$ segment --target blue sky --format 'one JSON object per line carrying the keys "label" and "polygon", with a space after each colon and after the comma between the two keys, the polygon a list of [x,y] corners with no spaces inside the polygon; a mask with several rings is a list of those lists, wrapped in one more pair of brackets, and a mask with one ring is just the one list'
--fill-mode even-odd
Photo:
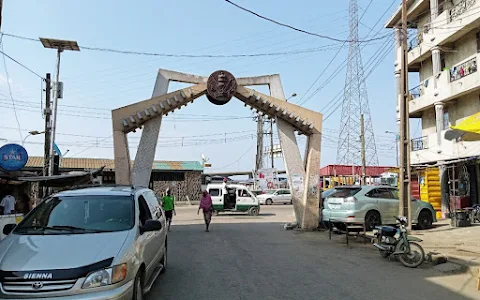
{"label": "blue sky", "polygon": [[[330,50],[286,56],[241,58],[172,58],[126,55],[88,50],[62,53],[60,77],[64,84],[64,97],[59,103],[57,143],[63,152],[70,150],[67,156],[113,158],[111,122],[109,117],[111,109],[149,98],[152,92],[157,70],[163,68],[207,76],[217,69],[226,69],[238,77],[279,73],[286,95],[297,94],[290,102],[308,99],[304,106],[330,115],[329,104],[345,85],[345,69],[339,67],[348,55],[348,48],[343,49],[310,92],[305,93],[335,54],[340,44],[283,28],[237,9],[223,0],[142,1],[138,3],[124,0],[74,1],[45,1],[5,0],[4,5],[2,30],[7,33],[31,37],[46,37],[76,40],[82,46],[151,52],[186,54],[242,54],[292,51],[336,44]],[[221,107],[211,105],[206,99],[201,99],[167,118],[163,123],[156,158],[166,160],[200,160],[202,152],[209,158],[215,170],[249,170],[253,168],[256,142],[253,138],[256,126],[251,117],[251,112],[235,99]],[[326,1],[272,1],[237,0],[237,3],[269,17],[312,31],[341,38],[348,38],[348,0]],[[389,53],[367,80],[373,126],[376,134],[380,165],[395,165],[394,136],[385,134],[385,130],[395,131],[395,88],[393,72],[394,51],[388,46]],[[31,130],[43,130],[44,124],[41,113],[41,100],[40,79],[6,58],[9,79],[23,137]],[[39,43],[3,36],[4,51],[39,74],[55,73],[56,52],[45,48]],[[20,140],[3,64],[0,59],[0,109],[4,112],[0,121],[0,137],[16,143]],[[340,113],[339,108],[326,120],[321,165],[335,163]],[[361,22],[360,37],[365,36],[394,0],[374,0]],[[24,145],[31,156],[43,155],[43,136],[30,136]],[[383,45],[383,40],[374,42],[364,48],[362,55],[366,71],[373,66],[366,61]],[[332,74],[337,75],[318,93],[309,99],[311,93]],[[374,32],[380,30],[397,5],[396,3],[376,26]],[[132,159],[134,156],[139,134],[130,136]],[[360,16],[371,0],[359,0]],[[380,35],[390,34],[392,30],[382,29]],[[280,158],[276,163],[281,169],[282,163]],[[183,86],[176,83],[171,89]],[[267,88],[259,88],[263,92],[268,93]]]}

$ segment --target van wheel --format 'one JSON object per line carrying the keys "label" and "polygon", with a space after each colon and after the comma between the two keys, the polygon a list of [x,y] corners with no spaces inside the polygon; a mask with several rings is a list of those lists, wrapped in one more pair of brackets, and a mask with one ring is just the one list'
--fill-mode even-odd
{"label": "van wheel", "polygon": [[164,254],[161,260],[161,265],[162,263],[163,267],[160,273],[162,274],[166,272],[167,268],[168,259],[167,261],[168,255],[168,247],[167,238],[165,241],[165,249]]}
{"label": "van wheel", "polygon": [[265,202],[266,205],[272,205],[273,203],[272,199],[267,199]]}
{"label": "van wheel", "polygon": [[134,285],[133,300],[143,300],[143,293],[142,272],[143,271],[139,270],[135,278]]}
{"label": "van wheel", "polygon": [[259,211],[258,207],[252,207],[248,210],[248,214],[251,216],[257,216],[259,215]]}

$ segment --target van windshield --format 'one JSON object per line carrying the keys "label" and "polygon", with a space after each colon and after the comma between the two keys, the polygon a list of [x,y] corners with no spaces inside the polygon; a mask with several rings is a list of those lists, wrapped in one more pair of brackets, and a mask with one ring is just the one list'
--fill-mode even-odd
{"label": "van windshield", "polygon": [[134,226],[135,215],[134,202],[132,196],[71,196],[69,197],[55,197],[47,199],[37,207],[15,228],[14,233],[21,234],[73,234],[104,232],[110,232],[128,230]]}

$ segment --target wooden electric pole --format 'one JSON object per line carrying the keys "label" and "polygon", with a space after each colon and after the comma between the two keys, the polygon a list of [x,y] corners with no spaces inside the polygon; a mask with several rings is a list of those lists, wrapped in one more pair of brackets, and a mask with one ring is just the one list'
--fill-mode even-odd
{"label": "wooden electric pole", "polygon": [[402,0],[402,19],[401,42],[401,83],[400,87],[401,91],[400,104],[400,164],[399,168],[400,174],[399,214],[408,218],[408,228],[411,229],[412,220],[411,219],[411,191],[410,186],[411,182],[410,163],[410,145],[409,122],[408,83],[408,65],[407,30],[407,0]]}
{"label": "wooden electric pole", "polygon": [[364,120],[364,116],[365,115],[361,114],[360,123],[361,121],[361,133],[360,137],[361,145],[361,156],[362,162],[361,185],[366,185],[366,181],[365,183],[366,177],[366,163],[365,144],[365,135]]}
{"label": "wooden electric pole", "polygon": [[3,0],[0,0],[0,31],[1,29],[2,22],[3,16]]}
{"label": "wooden electric pole", "polygon": [[[50,104],[51,106],[51,101],[50,97],[51,93],[51,74],[47,72],[45,81],[46,85],[45,90],[45,105],[44,114],[45,118],[44,149],[43,176],[48,176],[50,157],[50,149],[51,127],[51,120],[50,122],[51,111]],[[47,196],[48,192],[48,188],[43,188],[43,197]]]}
{"label": "wooden electric pole", "polygon": [[274,148],[273,150],[274,145],[273,140],[273,118],[271,118],[270,121],[270,147],[271,165],[272,169],[274,169]]}

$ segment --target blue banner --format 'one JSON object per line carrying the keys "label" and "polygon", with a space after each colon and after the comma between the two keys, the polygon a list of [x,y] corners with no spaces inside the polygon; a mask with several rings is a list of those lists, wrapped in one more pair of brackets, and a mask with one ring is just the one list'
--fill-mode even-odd
{"label": "blue banner", "polygon": [[22,169],[26,164],[28,160],[28,156],[27,152],[23,146],[16,144],[6,144],[0,148],[0,168],[7,171],[14,171]]}
{"label": "blue banner", "polygon": [[53,144],[54,150],[57,154],[57,156],[58,154],[61,158],[62,154],[56,143]]}

